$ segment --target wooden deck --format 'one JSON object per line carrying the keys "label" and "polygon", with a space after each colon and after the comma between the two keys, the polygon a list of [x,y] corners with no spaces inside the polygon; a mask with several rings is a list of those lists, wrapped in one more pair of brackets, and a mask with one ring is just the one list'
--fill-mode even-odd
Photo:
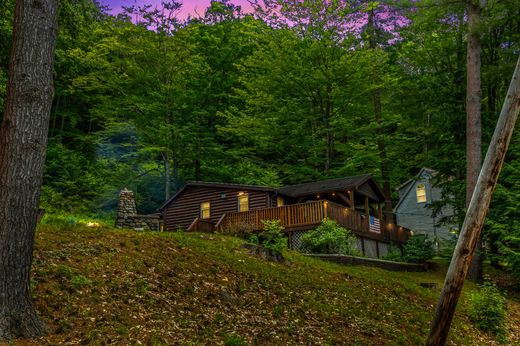
{"label": "wooden deck", "polygon": [[326,218],[334,220],[340,225],[350,230],[357,235],[371,239],[397,243],[405,243],[411,235],[411,231],[403,227],[398,226],[394,224],[388,224],[381,221],[379,231],[370,230],[369,223],[369,218],[363,213],[326,200],[322,200],[305,203],[289,205],[277,207],[253,210],[245,212],[237,212],[225,214],[219,221],[216,226],[217,229],[224,229],[236,225],[243,224],[248,225],[255,230],[262,230],[262,220],[280,220],[286,232],[292,232],[302,230],[307,230],[315,228]]}

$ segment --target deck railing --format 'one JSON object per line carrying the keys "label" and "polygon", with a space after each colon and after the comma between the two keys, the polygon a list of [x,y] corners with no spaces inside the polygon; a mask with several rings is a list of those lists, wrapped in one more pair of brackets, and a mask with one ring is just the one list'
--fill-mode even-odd
{"label": "deck railing", "polygon": [[410,235],[410,231],[405,228],[379,221],[379,231],[370,230],[369,219],[364,213],[348,208],[336,203],[325,200],[311,202],[291,205],[240,212],[228,213],[218,222],[218,229],[224,229],[238,225],[246,225],[255,230],[259,230],[263,228],[262,220],[280,220],[282,225],[289,231],[303,227],[317,225],[322,222],[325,218],[329,218],[335,221],[342,226],[350,230],[359,235],[365,235],[371,238],[402,243],[406,241]]}

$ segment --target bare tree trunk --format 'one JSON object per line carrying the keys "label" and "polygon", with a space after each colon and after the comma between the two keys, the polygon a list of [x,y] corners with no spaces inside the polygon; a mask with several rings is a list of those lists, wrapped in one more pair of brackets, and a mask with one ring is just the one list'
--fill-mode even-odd
{"label": "bare tree trunk", "polygon": [[464,284],[465,277],[468,272],[477,243],[480,236],[499,176],[520,110],[520,58],[519,56],[516,66],[490,145],[469,206],[466,215],[456,247],[446,276],[443,289],[437,305],[435,315],[432,321],[430,332],[426,345],[431,346],[440,346],[445,345],[460,294]]}
{"label": "bare tree trunk", "polygon": [[[384,130],[382,127],[383,116],[382,116],[381,93],[380,88],[376,88],[372,93],[372,97],[374,110],[375,120],[378,126],[377,135],[377,141],[379,154],[381,162],[381,175],[383,188],[383,192],[385,196],[385,203],[384,208],[385,216],[385,220],[392,223],[394,222],[392,201],[391,198],[390,171],[387,155],[386,147],[383,135],[384,135]],[[368,24],[369,44],[369,48],[375,50],[377,46],[375,22],[375,15],[372,9],[368,14]],[[376,69],[374,76],[374,83],[378,82],[379,71]]]}
{"label": "bare tree trunk", "polygon": [[167,152],[162,153],[162,154],[164,166],[165,182],[165,200],[167,200],[170,198],[170,194],[171,180],[169,156]]}
{"label": "bare tree trunk", "polygon": [[0,340],[6,340],[18,337],[33,337],[45,334],[45,326],[38,317],[31,298],[29,282],[35,231],[47,141],[49,121],[53,95],[53,72],[54,50],[57,28],[56,20],[57,16],[58,0],[17,0],[15,13],[12,50],[10,59],[8,89],[3,120],[0,130]]}
{"label": "bare tree trunk", "polygon": [[[466,144],[467,148],[466,153],[467,158],[466,199],[466,206],[469,206],[478,178],[480,172],[482,161],[481,136],[482,136],[481,121],[481,48],[479,28],[481,7],[477,0],[469,0],[467,7],[469,26],[467,49],[467,89],[466,102],[467,124]],[[482,282],[482,236],[478,242],[476,251],[468,275],[471,280],[478,282]]]}

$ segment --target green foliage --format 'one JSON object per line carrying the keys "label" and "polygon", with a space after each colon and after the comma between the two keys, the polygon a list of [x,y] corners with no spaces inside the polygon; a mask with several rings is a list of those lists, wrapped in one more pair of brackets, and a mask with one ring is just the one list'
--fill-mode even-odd
{"label": "green foliage", "polygon": [[226,336],[224,339],[224,345],[227,346],[243,346],[247,345],[247,343],[245,339],[239,335],[235,334],[233,334]]}
{"label": "green foliage", "polygon": [[302,246],[304,250],[311,253],[326,254],[340,254],[357,256],[362,255],[356,246],[356,236],[348,230],[338,225],[334,220],[326,219],[315,229],[305,233],[302,238]]}
{"label": "green foliage", "polygon": [[86,277],[82,275],[74,275],[73,277],[72,275],[71,282],[72,286],[77,289],[85,286],[89,286],[93,283],[92,280],[91,280]]}
{"label": "green foliage", "polygon": [[392,244],[389,247],[389,249],[387,255],[383,256],[382,259],[389,261],[400,262],[404,262],[404,261],[401,249],[396,246]]}
{"label": "green foliage", "polygon": [[468,314],[471,321],[480,329],[487,332],[491,332],[496,335],[498,340],[502,342],[505,342],[507,334],[506,321],[507,311],[506,304],[506,300],[504,296],[493,283],[486,283],[481,286],[479,291],[470,294],[468,302]]}
{"label": "green foliage", "polygon": [[253,228],[251,224],[247,223],[236,223],[232,225],[223,230],[223,233],[227,235],[238,237],[246,240],[250,238],[253,234]]}
{"label": "green foliage", "polygon": [[403,247],[403,258],[405,262],[412,263],[423,263],[429,259],[433,258],[434,254],[433,245],[433,241],[429,240],[427,235],[413,235]]}
{"label": "green foliage", "polygon": [[258,243],[262,245],[266,248],[280,253],[287,248],[287,239],[282,231],[284,230],[280,220],[262,220],[263,227],[262,230],[258,236]]}

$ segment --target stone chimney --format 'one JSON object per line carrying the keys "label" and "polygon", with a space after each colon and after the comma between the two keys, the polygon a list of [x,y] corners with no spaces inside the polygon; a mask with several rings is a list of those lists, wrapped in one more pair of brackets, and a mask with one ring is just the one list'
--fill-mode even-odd
{"label": "stone chimney", "polygon": [[125,188],[120,192],[119,197],[118,211],[117,214],[116,227],[125,227],[127,223],[127,219],[137,216],[137,211],[134,193],[126,188]]}

